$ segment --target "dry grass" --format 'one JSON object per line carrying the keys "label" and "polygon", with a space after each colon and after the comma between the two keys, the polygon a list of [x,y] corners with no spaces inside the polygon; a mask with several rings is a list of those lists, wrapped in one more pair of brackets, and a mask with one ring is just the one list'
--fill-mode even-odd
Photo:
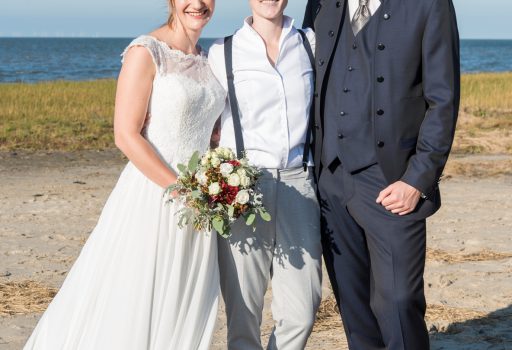
{"label": "dry grass", "polygon": [[[115,80],[98,80],[85,82],[49,82],[34,84],[0,84],[0,150],[24,149],[29,150],[59,150],[68,151],[90,149],[104,149],[114,147],[113,138],[112,121],[114,106]],[[512,73],[492,73],[488,74],[471,74],[462,76],[462,87],[461,114],[453,152],[462,154],[485,153],[503,153],[512,154],[512,137],[510,133],[512,126]]]}
{"label": "dry grass", "polygon": [[[448,321],[448,325],[461,322],[481,320],[482,323],[500,318],[500,316],[493,316],[488,313],[462,308],[451,307],[444,305],[434,305],[432,304],[427,306],[427,310],[425,320],[429,323],[444,321]],[[343,326],[334,296],[331,294],[323,300],[318,313],[314,329],[314,332],[319,332],[328,330],[332,330],[337,328],[342,329]]]}
{"label": "dry grass", "polygon": [[470,154],[480,153],[495,154],[512,154],[512,73],[484,73],[480,74],[470,74],[462,76],[461,103],[461,111],[453,151],[457,153]]}
{"label": "dry grass", "polygon": [[488,115],[483,115],[479,116],[465,112],[460,113],[459,119],[454,142],[453,151],[456,154],[478,154],[482,153],[491,154],[512,154],[512,112],[506,111],[501,112],[494,112]]}
{"label": "dry grass", "polygon": [[443,320],[448,321],[452,323],[478,319],[486,317],[490,314],[469,309],[461,308],[449,307],[445,305],[428,305],[428,306],[425,318],[427,322],[433,322]]}
{"label": "dry grass", "polygon": [[461,109],[469,113],[478,116],[490,116],[497,113],[498,114],[505,112],[512,113],[512,72],[506,73],[484,73],[463,75],[461,79]]}
{"label": "dry grass", "polygon": [[479,159],[474,157],[466,158],[450,158],[448,163],[444,172],[445,176],[445,179],[455,176],[463,176],[475,178],[486,178],[504,175],[512,175],[512,156],[484,156],[488,158]]}
{"label": "dry grass", "polygon": [[483,250],[479,252],[467,254],[463,254],[451,253],[445,251],[432,249],[427,249],[427,260],[437,261],[446,263],[451,264],[467,262],[495,261],[512,258],[512,253],[501,253],[495,252],[488,250]]}
{"label": "dry grass", "polygon": [[48,305],[57,293],[56,289],[48,287],[34,281],[27,280],[27,281],[14,282],[8,281],[0,282],[0,316],[6,316],[19,315],[42,312],[46,309]]}
{"label": "dry grass", "polygon": [[342,328],[343,326],[340,316],[339,310],[334,296],[335,295],[331,294],[323,299],[319,308],[313,332],[319,332],[324,331],[331,330],[335,328]]}
{"label": "dry grass", "polygon": [[0,150],[24,149],[29,150],[68,150],[101,149],[113,147],[112,123],[113,117],[115,90],[115,80],[98,80],[86,82],[73,82],[61,81],[32,84],[17,83],[13,84],[0,84]]}

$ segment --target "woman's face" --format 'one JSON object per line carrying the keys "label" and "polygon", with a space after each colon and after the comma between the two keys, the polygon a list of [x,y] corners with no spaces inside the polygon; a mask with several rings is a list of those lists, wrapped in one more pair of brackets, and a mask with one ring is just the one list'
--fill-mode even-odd
{"label": "woman's face", "polygon": [[186,29],[197,31],[203,29],[205,25],[209,22],[213,14],[215,6],[215,0],[175,0],[174,3],[175,6],[174,13],[175,20],[179,21]]}
{"label": "woman's face", "polygon": [[249,3],[254,16],[262,17],[268,20],[272,20],[277,19],[281,17],[288,3],[288,0],[249,0]]}

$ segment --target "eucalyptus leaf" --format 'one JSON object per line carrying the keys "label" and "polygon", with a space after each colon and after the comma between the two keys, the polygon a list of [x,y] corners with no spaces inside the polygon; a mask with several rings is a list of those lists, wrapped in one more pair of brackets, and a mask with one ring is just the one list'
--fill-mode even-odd
{"label": "eucalyptus leaf", "polygon": [[178,224],[179,227],[183,227],[188,224],[188,217],[186,213],[182,213],[180,216]]}
{"label": "eucalyptus leaf", "polygon": [[195,190],[190,193],[190,194],[192,198],[196,199],[201,197],[201,191],[199,190]]}
{"label": "eucalyptus leaf", "polygon": [[246,225],[249,226],[253,224],[256,218],[256,215],[253,213],[252,213],[248,215],[246,219]]}
{"label": "eucalyptus leaf", "polygon": [[265,221],[270,222],[271,220],[271,215],[267,212],[265,210],[261,210],[260,213],[260,217]]}
{"label": "eucalyptus leaf", "polygon": [[180,172],[180,173],[185,174],[187,173],[187,167],[185,165],[181,164],[177,164],[177,167]]}
{"label": "eucalyptus leaf", "polygon": [[166,193],[170,193],[176,190],[181,187],[181,186],[177,184],[173,184],[167,187],[169,188],[166,189]]}
{"label": "eucalyptus leaf", "polygon": [[199,152],[195,151],[189,161],[188,166],[188,170],[193,173],[194,172],[197,170],[199,163]]}
{"label": "eucalyptus leaf", "polygon": [[234,216],[234,212],[235,210],[234,206],[230,205],[228,207],[228,213],[229,217],[233,218],[232,217]]}
{"label": "eucalyptus leaf", "polygon": [[214,228],[221,236],[225,234],[224,220],[220,216],[219,218],[218,216],[213,218],[212,223]]}
{"label": "eucalyptus leaf", "polygon": [[220,236],[226,239],[228,239],[231,235],[230,227],[228,225],[225,229],[224,233],[221,234],[219,233]]}

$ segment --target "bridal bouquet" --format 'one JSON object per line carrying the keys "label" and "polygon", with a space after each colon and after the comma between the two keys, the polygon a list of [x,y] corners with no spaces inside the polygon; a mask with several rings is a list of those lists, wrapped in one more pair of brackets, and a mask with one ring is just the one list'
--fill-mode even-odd
{"label": "bridal bouquet", "polygon": [[208,151],[201,157],[197,151],[190,158],[188,165],[178,164],[179,175],[177,183],[172,185],[167,189],[166,194],[177,193],[176,197],[171,197],[170,201],[181,200],[186,206],[177,212],[180,228],[192,221],[195,228],[200,231],[215,229],[224,238],[230,237],[231,224],[243,216],[247,225],[254,227],[255,220],[258,215],[265,221],[270,221],[271,217],[262,204],[262,194],[256,191],[256,185],[260,172],[256,168],[249,165],[246,158],[237,159],[233,151],[227,148],[218,148]]}

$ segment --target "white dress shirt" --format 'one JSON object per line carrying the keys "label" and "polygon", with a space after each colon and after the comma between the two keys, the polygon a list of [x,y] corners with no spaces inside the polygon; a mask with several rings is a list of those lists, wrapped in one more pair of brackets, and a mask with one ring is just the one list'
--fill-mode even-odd
{"label": "white dress shirt", "polygon": [[[233,36],[233,65],[235,90],[239,105],[245,150],[251,164],[260,168],[282,169],[300,167],[302,163],[304,146],[311,102],[314,89],[312,68],[300,34],[293,25],[293,20],[285,16],[279,47],[279,53],[275,66],[272,66],[267,56],[266,47],[262,38],[251,26],[252,16],[246,19],[243,26]],[[224,51],[224,40],[220,39],[214,43],[209,52],[209,61],[213,72],[227,91]],[[222,117],[220,146],[236,149],[233,124],[229,101],[227,101]],[[315,46],[315,37],[312,29],[305,30],[314,52]]]}
{"label": "white dress shirt", "polygon": [[[359,6],[359,0],[348,0],[349,11],[351,20],[353,19],[356,11]],[[369,0],[368,3],[368,7],[372,16],[373,16],[380,6],[382,1],[378,0]]]}

